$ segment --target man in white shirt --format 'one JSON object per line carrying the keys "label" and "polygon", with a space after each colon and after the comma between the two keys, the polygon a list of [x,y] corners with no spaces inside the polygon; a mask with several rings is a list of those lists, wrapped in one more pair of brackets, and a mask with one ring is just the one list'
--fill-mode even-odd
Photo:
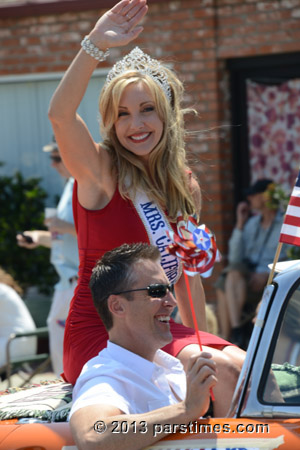
{"label": "man in white shirt", "polygon": [[[109,334],[108,346],[85,365],[73,391],[73,405],[70,416],[71,429],[78,448],[86,450],[98,448],[108,450],[118,448],[131,450],[143,448],[161,439],[165,435],[154,432],[156,424],[170,426],[177,424],[187,424],[205,414],[208,408],[210,399],[210,390],[217,382],[215,371],[215,364],[207,352],[192,357],[186,374],[179,360],[159,350],[172,340],[169,324],[170,316],[176,304],[171,286],[160,264],[160,252],[156,247],[140,243],[130,245],[126,244],[105,254],[93,270],[90,284],[95,306]],[[115,432],[121,424],[126,427],[126,432]]]}

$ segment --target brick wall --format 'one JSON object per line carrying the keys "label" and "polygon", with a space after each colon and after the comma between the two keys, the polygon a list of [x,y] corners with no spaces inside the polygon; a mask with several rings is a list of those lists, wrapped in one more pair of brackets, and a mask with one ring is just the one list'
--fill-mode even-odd
{"label": "brick wall", "polygon": [[[191,162],[200,180],[203,190],[203,208],[202,219],[216,234],[221,252],[226,253],[226,244],[232,228],[234,219],[232,165],[230,138],[230,127],[222,126],[230,123],[228,75],[225,65],[226,58],[300,51],[300,0],[281,0],[269,1],[247,0],[189,0],[159,1],[151,0],[144,31],[136,43],[153,55],[172,63],[186,85],[186,105],[195,107],[199,112],[199,118],[189,118],[189,128],[195,132],[189,139],[188,145]],[[44,15],[12,19],[8,18],[2,19],[0,9],[0,75],[55,71],[65,70],[78,49],[81,38],[87,34],[103,10],[79,12],[75,13],[69,12],[57,15]],[[211,281],[205,281],[208,299],[214,302],[214,294]],[[121,53],[120,49],[114,49],[108,62],[109,66]],[[215,272],[214,279],[221,268],[220,264]]]}

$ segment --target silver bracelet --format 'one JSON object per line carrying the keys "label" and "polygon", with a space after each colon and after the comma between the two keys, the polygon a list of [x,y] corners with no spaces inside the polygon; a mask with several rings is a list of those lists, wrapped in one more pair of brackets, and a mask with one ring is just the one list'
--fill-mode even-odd
{"label": "silver bracelet", "polygon": [[105,60],[109,54],[108,48],[105,52],[101,50],[92,43],[88,36],[85,36],[81,43],[81,46],[85,52],[100,62]]}

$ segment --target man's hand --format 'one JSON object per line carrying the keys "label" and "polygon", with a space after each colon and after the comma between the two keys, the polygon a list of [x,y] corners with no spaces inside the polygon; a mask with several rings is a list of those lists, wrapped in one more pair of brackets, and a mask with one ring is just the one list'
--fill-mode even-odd
{"label": "man's hand", "polygon": [[[51,247],[51,234],[49,231],[43,230],[34,230],[32,231],[26,231],[25,230],[23,234],[18,233],[16,236],[18,246],[29,249],[34,249],[38,247],[38,246]],[[26,241],[26,236],[30,237],[33,241],[30,243]]]}
{"label": "man's hand", "polygon": [[248,203],[244,201],[239,203],[236,210],[236,221],[237,219],[236,227],[239,229],[243,229],[245,224],[249,218],[250,210]]}
{"label": "man's hand", "polygon": [[38,231],[26,231],[22,233],[19,233],[16,235],[17,243],[20,247],[23,247],[29,249],[33,249],[39,246],[39,238]]}
{"label": "man's hand", "polygon": [[210,396],[210,390],[217,384],[216,369],[216,363],[211,359],[212,355],[209,353],[203,352],[199,355],[195,355],[190,359],[187,370],[187,390],[185,402],[185,406],[189,417],[194,420],[203,415],[207,412],[209,406]]}

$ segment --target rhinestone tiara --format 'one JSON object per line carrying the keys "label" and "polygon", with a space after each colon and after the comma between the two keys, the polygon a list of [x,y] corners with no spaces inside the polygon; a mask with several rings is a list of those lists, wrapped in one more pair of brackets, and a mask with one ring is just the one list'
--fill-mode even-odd
{"label": "rhinestone tiara", "polygon": [[139,47],[136,47],[121,60],[116,63],[109,72],[106,79],[106,86],[116,77],[124,73],[132,70],[137,71],[143,74],[150,76],[156,83],[164,92],[170,102],[172,98],[171,89],[168,80],[167,74],[164,69],[157,59],[152,59],[149,55],[145,54]]}

